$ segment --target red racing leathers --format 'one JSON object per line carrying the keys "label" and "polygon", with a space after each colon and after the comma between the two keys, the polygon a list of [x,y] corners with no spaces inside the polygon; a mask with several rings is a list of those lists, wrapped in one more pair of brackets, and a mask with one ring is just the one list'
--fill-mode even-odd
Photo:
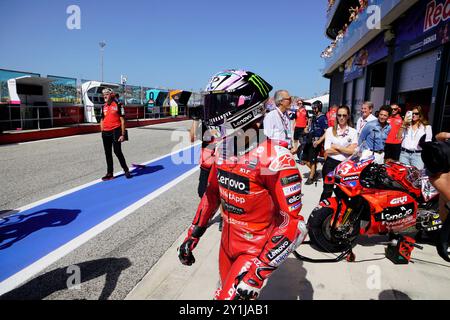
{"label": "red racing leathers", "polygon": [[[221,286],[216,293],[216,299],[235,299],[237,290],[240,296],[248,298],[256,298],[265,280],[301,243],[306,235],[306,226],[300,212],[302,207],[301,176],[293,157],[287,148],[281,146],[275,141],[267,140],[245,155],[225,160],[217,156],[211,170],[207,190],[201,201],[186,240],[181,247],[179,252],[188,252],[192,259],[189,264],[189,258],[184,262],[180,254],[181,262],[189,265],[195,261],[191,253],[197,244],[199,239],[205,231],[209,220],[222,204],[223,229],[219,257],[219,266]],[[181,250],[184,245],[186,250]]]}

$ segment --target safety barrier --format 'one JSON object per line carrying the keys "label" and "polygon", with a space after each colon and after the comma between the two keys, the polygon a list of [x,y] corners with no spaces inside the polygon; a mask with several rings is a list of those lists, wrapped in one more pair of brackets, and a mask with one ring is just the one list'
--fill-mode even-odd
{"label": "safety barrier", "polygon": [[[84,118],[84,106],[57,106],[49,107],[45,105],[24,105],[0,104],[0,132],[15,130],[22,130],[43,129],[59,127],[69,127],[85,123]],[[129,105],[125,107],[125,119],[129,121],[134,120],[138,121],[148,119],[160,119],[171,118],[170,107],[150,107],[139,105]],[[178,107],[178,117],[184,117],[188,116],[188,107]]]}

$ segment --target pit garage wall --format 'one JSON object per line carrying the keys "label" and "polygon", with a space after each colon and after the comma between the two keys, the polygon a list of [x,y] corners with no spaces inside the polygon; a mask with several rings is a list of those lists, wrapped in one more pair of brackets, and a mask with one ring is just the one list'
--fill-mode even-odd
{"label": "pit garage wall", "polygon": [[342,105],[343,104],[344,96],[343,88],[344,82],[344,72],[342,71],[336,70],[332,75],[330,81],[330,106],[334,105],[334,104],[338,105]]}
{"label": "pit garage wall", "polygon": [[444,126],[446,97],[448,90],[447,81],[450,67],[449,62],[450,30],[450,0],[422,0],[395,22],[395,52],[392,60],[394,64],[393,84],[394,89],[389,98],[394,102],[402,92],[412,92],[429,89],[431,93],[428,116],[434,131],[449,130],[448,124]]}
{"label": "pit garage wall", "polygon": [[[435,132],[445,130],[450,132],[450,87],[449,83],[450,77],[450,18],[441,21],[430,28],[429,24],[424,31],[426,15],[430,16],[434,1],[422,0],[413,7],[402,17],[393,23],[395,30],[396,37],[392,43],[387,43],[388,53],[386,59],[387,65],[386,86],[384,103],[388,104],[397,102],[402,91],[432,88],[432,96],[430,97],[428,117]],[[330,82],[330,103],[353,104],[358,97],[356,97],[356,83],[345,78],[337,68],[331,75]],[[370,100],[367,77],[369,73],[364,67],[363,77],[365,84],[365,100]],[[435,8],[446,3],[450,4],[450,0],[434,0]],[[376,39],[366,46],[369,47]],[[361,72],[353,80],[363,73]]]}

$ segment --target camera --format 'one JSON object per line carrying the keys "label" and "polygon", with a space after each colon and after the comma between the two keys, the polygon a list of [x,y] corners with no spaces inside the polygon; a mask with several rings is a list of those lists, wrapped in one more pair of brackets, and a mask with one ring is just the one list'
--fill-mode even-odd
{"label": "camera", "polygon": [[422,159],[424,163],[427,170],[432,174],[447,173],[450,171],[450,140],[442,141],[428,142],[424,142],[424,136],[419,143],[422,149]]}

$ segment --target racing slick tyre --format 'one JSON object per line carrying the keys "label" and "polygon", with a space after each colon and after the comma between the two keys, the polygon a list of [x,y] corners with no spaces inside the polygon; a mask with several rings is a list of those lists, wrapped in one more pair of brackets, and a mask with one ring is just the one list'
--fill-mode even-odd
{"label": "racing slick tyre", "polygon": [[342,242],[344,241],[338,239],[333,236],[331,228],[331,220],[333,212],[331,208],[320,207],[315,209],[311,214],[308,220],[308,232],[311,244],[317,247],[324,252],[337,253],[345,251],[349,247],[349,243],[354,247],[357,234],[353,233],[347,242]]}

